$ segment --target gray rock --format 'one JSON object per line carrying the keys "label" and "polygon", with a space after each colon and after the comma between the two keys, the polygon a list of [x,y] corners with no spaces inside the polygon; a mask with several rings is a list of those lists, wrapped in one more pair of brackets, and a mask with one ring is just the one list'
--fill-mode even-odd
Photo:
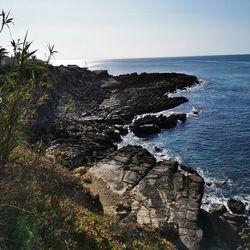
{"label": "gray rock", "polygon": [[[164,230],[168,229],[168,233],[172,235],[176,235],[176,244],[184,245],[189,249],[198,249],[202,238],[202,231],[197,222],[199,214],[204,185],[203,179],[197,174],[186,176],[178,171],[178,163],[174,161],[165,161],[156,163],[154,157],[141,147],[135,146],[128,146],[119,150],[108,157],[102,160],[89,170],[94,177],[100,179],[110,187],[111,191],[128,200],[131,205],[131,211],[129,216],[136,217],[137,223],[150,226],[156,228],[162,233],[166,233]],[[122,207],[120,216],[127,216],[128,214]],[[174,231],[170,232],[171,227]]]}
{"label": "gray rock", "polygon": [[220,215],[225,214],[223,213],[227,212],[227,210],[224,204],[216,203],[214,203],[210,205],[209,210],[210,213]]}

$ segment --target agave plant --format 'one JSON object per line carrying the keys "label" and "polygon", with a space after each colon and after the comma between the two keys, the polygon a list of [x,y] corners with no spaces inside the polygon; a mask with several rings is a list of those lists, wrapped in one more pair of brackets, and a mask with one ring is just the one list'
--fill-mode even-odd
{"label": "agave plant", "polygon": [[5,26],[7,26],[8,29],[10,30],[10,29],[9,25],[12,24],[14,24],[13,19],[14,21],[14,19],[10,17],[10,11],[6,13],[3,9],[2,12],[1,11],[0,16],[2,20],[1,19],[0,33],[2,32]]}

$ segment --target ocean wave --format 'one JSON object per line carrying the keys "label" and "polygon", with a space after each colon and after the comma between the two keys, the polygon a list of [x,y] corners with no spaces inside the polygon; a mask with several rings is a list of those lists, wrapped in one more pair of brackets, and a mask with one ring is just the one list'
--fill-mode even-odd
{"label": "ocean wave", "polygon": [[118,144],[118,149],[128,145],[132,145],[141,146],[150,152],[156,159],[158,161],[173,159],[177,159],[175,156],[170,154],[170,152],[159,143],[152,142],[150,139],[151,138],[141,138],[137,137],[132,133],[134,132],[129,131],[127,135],[122,137],[122,141]]}
{"label": "ocean wave", "polygon": [[161,112],[151,113],[145,113],[140,115],[136,115],[133,120],[132,123],[136,120],[140,118],[142,118],[146,116],[151,115],[158,117],[161,115],[163,115],[167,117],[171,116],[173,114],[181,114],[186,113],[187,117],[187,118],[200,115],[203,111],[200,107],[194,106],[192,106],[192,109],[185,112],[184,110],[177,111],[176,109],[178,108],[179,110],[179,107],[176,107],[172,109],[160,111]]}
{"label": "ocean wave", "polygon": [[234,189],[237,184],[233,182],[230,178],[226,177],[218,177],[212,176],[207,172],[209,171],[205,171],[200,168],[196,169],[200,175],[204,178],[205,183],[205,187],[204,194],[202,202],[202,206],[201,206],[204,210],[209,211],[210,205],[214,203],[224,204],[226,208],[230,211],[227,205],[227,201],[231,198],[233,198],[239,200],[245,204],[246,205],[245,212],[245,213],[248,217],[248,222],[250,225],[250,213],[249,215],[250,207],[250,195],[248,195],[240,194],[231,196],[229,190],[230,190]]}
{"label": "ocean wave", "polygon": [[173,97],[177,97],[181,96],[186,93],[193,92],[197,92],[203,90],[207,85],[207,81],[203,79],[199,78],[199,83],[193,86],[184,88],[185,89],[177,89],[176,91],[172,92],[167,92],[166,94],[169,98]]}

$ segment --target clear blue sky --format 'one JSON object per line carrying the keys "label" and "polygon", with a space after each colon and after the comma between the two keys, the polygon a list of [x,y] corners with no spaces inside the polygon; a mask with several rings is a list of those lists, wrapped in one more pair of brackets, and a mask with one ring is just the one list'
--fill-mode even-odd
{"label": "clear blue sky", "polygon": [[[56,48],[60,53],[56,58],[61,59],[111,58],[152,57],[220,54],[239,54],[250,53],[250,0],[120,0],[1,0],[1,7],[5,10],[11,10],[11,14],[15,19],[15,26],[12,31],[15,38],[23,36],[28,29],[30,39],[34,41],[34,47],[39,49],[39,56],[43,58],[47,42],[54,43]],[[7,30],[4,34],[5,38],[0,38],[1,45],[6,45],[9,39]]]}

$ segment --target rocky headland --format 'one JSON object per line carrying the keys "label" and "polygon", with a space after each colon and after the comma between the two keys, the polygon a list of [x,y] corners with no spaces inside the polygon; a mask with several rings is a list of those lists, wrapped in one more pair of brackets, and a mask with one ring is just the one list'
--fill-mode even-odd
{"label": "rocky headland", "polygon": [[42,139],[45,145],[47,157],[71,170],[79,176],[84,184],[100,201],[105,212],[116,216],[121,220],[125,220],[154,229],[167,239],[172,241],[179,249],[236,249],[241,246],[246,246],[250,236],[243,205],[234,200],[229,201],[228,208],[224,207],[220,204],[214,204],[210,212],[202,210],[201,206],[204,189],[204,179],[191,167],[182,165],[175,161],[165,161],[157,162],[154,156],[140,146],[127,146],[118,150],[117,144],[130,129],[136,136],[143,137],[157,133],[164,129],[174,128],[178,122],[183,122],[187,119],[186,114],[174,114],[169,117],[148,115],[133,122],[134,116],[149,113],[155,113],[175,107],[188,101],[186,97],[168,97],[167,93],[199,84],[199,80],[195,76],[173,73],[131,74],[116,76],[109,75],[107,71],[92,71],[74,66],[67,67],[61,66],[56,68],[51,66],[49,70],[53,83],[47,102],[39,109],[37,121],[32,130],[30,141],[34,142]]}

